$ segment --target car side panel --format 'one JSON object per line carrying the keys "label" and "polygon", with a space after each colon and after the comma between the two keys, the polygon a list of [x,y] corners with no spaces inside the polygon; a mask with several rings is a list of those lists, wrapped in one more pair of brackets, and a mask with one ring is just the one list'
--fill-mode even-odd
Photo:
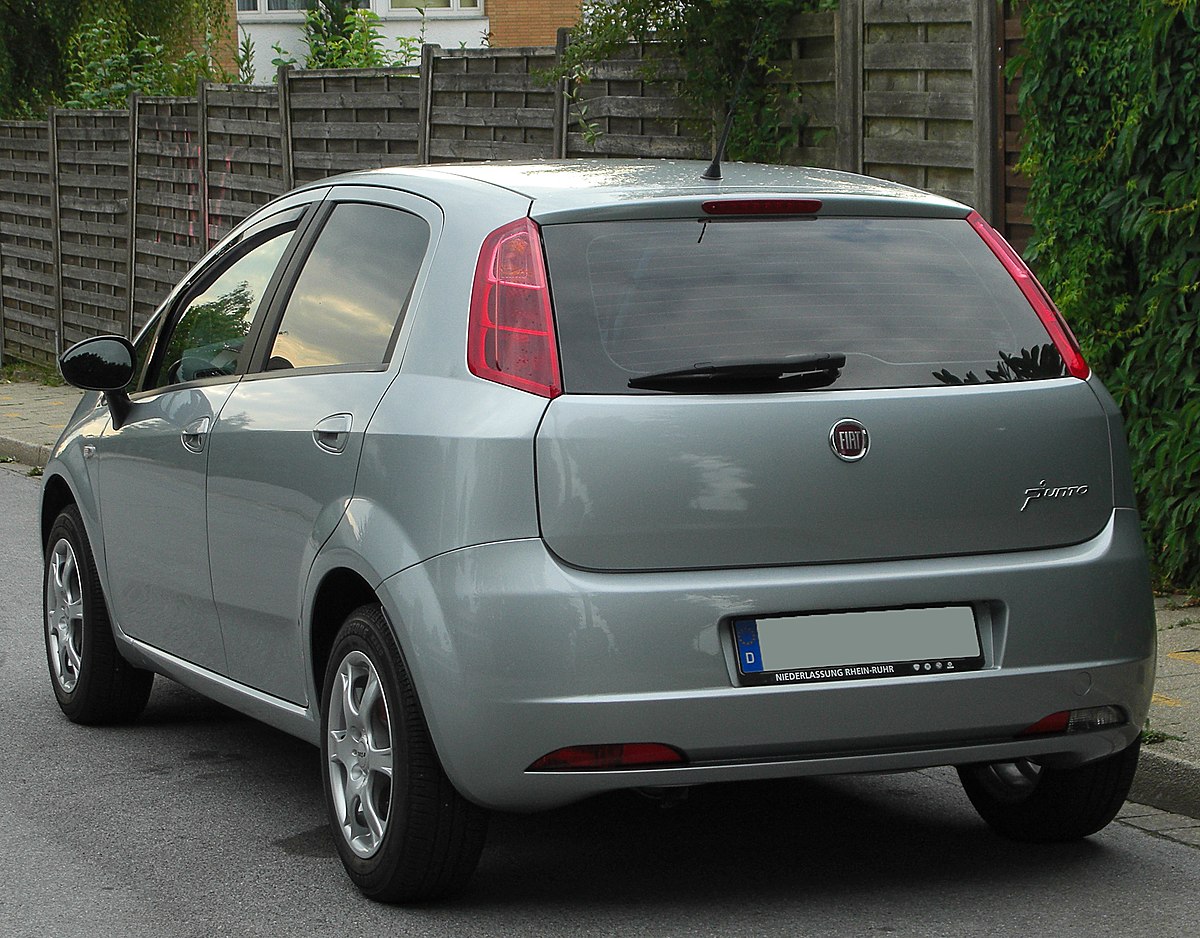
{"label": "car side panel", "polygon": [[[235,680],[290,701],[304,703],[307,698],[300,629],[302,589],[316,553],[336,527],[352,494],[365,428],[391,376],[381,371],[368,373],[290,374],[283,372],[241,382],[211,433],[208,486],[208,515],[213,591],[229,660],[228,675]],[[319,446],[314,432],[322,420],[335,415],[344,416],[348,429],[340,452],[331,452]]]}
{"label": "car side panel", "polygon": [[[80,401],[51,453],[44,471],[42,495],[44,500],[46,488],[55,477],[61,478],[67,485],[82,516],[102,583],[107,589],[107,577],[98,492],[98,467],[94,460],[85,455],[85,447],[93,446],[109,424],[109,409],[99,403],[100,394],[89,391]],[[46,527],[54,521],[50,518]]]}
{"label": "car side panel", "polygon": [[383,578],[436,555],[465,546],[538,534],[534,478],[534,434],[547,402],[543,398],[480,381],[458,381],[401,373],[389,388],[374,417],[363,446],[359,477],[344,525],[339,530],[340,541],[379,565]]}
{"label": "car side panel", "polygon": [[[224,673],[226,658],[212,592],[205,501],[205,478],[208,456],[208,433],[237,382],[227,378],[215,382],[160,390],[134,401],[128,421],[116,432],[109,426],[97,444],[100,499],[105,507],[104,540],[108,568],[107,599],[112,613],[126,634],[202,667]],[[193,450],[183,443],[194,436]]]}

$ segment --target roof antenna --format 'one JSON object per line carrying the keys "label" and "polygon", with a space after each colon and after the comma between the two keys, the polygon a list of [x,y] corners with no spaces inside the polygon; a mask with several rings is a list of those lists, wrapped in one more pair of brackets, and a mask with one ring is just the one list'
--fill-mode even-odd
{"label": "roof antenna", "polygon": [[764,18],[760,16],[755,32],[750,42],[742,70],[729,107],[721,136],[719,140],[713,160],[701,175],[703,179],[711,181],[718,181],[722,179],[721,163],[736,111],[744,86],[754,48],[762,32],[764,24]]}

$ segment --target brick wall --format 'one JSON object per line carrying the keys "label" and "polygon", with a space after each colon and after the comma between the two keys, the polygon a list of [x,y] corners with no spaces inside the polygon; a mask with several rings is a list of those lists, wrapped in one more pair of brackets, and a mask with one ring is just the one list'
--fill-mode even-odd
{"label": "brick wall", "polygon": [[[210,49],[220,66],[235,76],[237,72],[236,55],[239,38],[237,24],[236,0],[223,0],[222,5],[225,11],[224,19],[211,24],[217,33],[214,46]],[[204,44],[203,28],[198,25],[193,27],[193,35],[190,40],[191,48],[195,51],[202,51]]]}
{"label": "brick wall", "polygon": [[545,45],[555,45],[558,27],[575,26],[579,18],[580,0],[486,0],[485,8],[490,24],[490,45],[494,47],[511,47]]}

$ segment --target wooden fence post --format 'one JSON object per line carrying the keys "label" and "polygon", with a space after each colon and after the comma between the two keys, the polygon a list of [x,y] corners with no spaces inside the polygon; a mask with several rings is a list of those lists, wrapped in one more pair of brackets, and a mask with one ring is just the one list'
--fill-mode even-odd
{"label": "wooden fence post", "polygon": [[201,202],[200,217],[202,233],[200,251],[200,256],[204,255],[210,247],[210,223],[208,169],[207,84],[205,80],[199,80],[197,90],[197,116],[199,179],[199,194]]}
{"label": "wooden fence post", "polygon": [[429,163],[429,157],[433,78],[434,63],[440,47],[435,44],[422,44],[419,77],[419,107],[417,137],[417,162],[420,164]]}
{"label": "wooden fence post", "polygon": [[60,191],[59,174],[57,121],[58,109],[51,107],[49,111],[48,119],[49,127],[49,170],[51,186],[51,212],[53,239],[52,253],[54,269],[55,336],[54,341],[56,359],[63,352],[64,320]]}
{"label": "wooden fence post", "polygon": [[280,124],[281,168],[283,179],[283,191],[290,191],[295,185],[295,171],[293,151],[291,101],[289,75],[291,65],[279,65],[276,76]]}
{"label": "wooden fence post", "polygon": [[862,136],[863,52],[863,0],[841,0],[835,22],[835,52],[837,147],[837,169],[861,174],[863,167]]}
{"label": "wooden fence post", "polygon": [[4,365],[5,334],[7,329],[6,316],[6,305],[4,301],[4,239],[0,231],[0,368]]}
{"label": "wooden fence post", "polygon": [[127,253],[130,258],[130,283],[126,292],[128,301],[125,306],[128,317],[125,326],[125,338],[133,339],[133,295],[138,283],[136,266],[138,257],[138,91],[130,91],[130,213],[130,248]]}
{"label": "wooden fence post", "polygon": [[[553,155],[555,159],[565,158],[567,153],[567,130],[569,122],[567,112],[569,102],[566,77],[555,81],[554,96]],[[570,27],[560,27],[557,31],[555,53],[556,66],[561,64],[569,42],[571,31]]]}
{"label": "wooden fence post", "polygon": [[998,216],[996,194],[998,181],[997,168],[997,148],[1003,146],[999,115],[1004,111],[999,105],[998,94],[1003,87],[1002,77],[999,72],[1002,50],[999,43],[997,26],[999,15],[997,0],[983,0],[975,6],[973,33],[975,52],[975,187],[975,208],[991,223],[1003,228],[1003,220]]}

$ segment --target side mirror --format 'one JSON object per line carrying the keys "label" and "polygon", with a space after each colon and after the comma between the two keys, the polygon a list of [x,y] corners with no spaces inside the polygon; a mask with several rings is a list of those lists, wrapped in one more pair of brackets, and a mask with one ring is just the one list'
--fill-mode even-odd
{"label": "side mirror", "polygon": [[104,392],[111,412],[114,429],[119,429],[127,418],[132,405],[125,388],[134,377],[136,356],[133,344],[123,337],[110,335],[89,338],[75,344],[60,357],[59,366],[63,378],[71,385],[84,390]]}

